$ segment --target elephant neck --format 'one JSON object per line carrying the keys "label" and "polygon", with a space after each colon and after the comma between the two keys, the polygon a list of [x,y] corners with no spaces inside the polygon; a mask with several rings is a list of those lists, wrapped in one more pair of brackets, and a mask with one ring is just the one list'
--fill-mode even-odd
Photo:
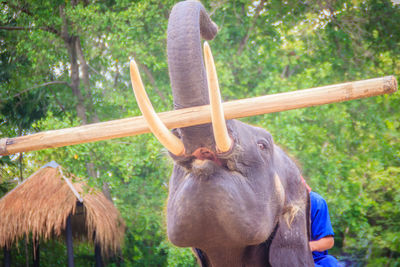
{"label": "elephant neck", "polygon": [[243,247],[229,247],[207,248],[203,250],[204,261],[202,266],[213,267],[262,267],[269,266],[268,257],[268,252],[263,243],[259,245]]}

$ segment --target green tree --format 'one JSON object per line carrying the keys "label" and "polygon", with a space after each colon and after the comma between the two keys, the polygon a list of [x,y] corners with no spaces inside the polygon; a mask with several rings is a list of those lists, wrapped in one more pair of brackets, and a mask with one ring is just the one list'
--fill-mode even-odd
{"label": "green tree", "polygon": [[[171,109],[172,105],[166,56],[166,34],[168,15],[175,1],[144,0],[131,2],[123,0],[107,1],[72,0],[68,1],[11,1],[1,1],[0,24],[0,95],[1,137],[8,137],[102,121],[140,115],[129,82],[129,59],[133,57],[138,63],[147,91],[157,112]],[[221,30],[210,44],[214,53],[223,99],[229,100],[288,91],[348,81],[388,75],[400,76],[400,7],[389,0],[287,1],[220,1],[202,1]],[[311,186],[327,199],[336,233],[334,255],[357,262],[361,265],[380,265],[397,266],[399,262],[399,205],[397,179],[400,165],[400,115],[398,111],[400,96],[396,94],[248,118],[243,121],[265,127],[272,133],[276,142],[284,147],[296,158]],[[107,183],[113,199],[127,223],[126,239],[122,254],[125,266],[193,266],[194,259],[190,251],[173,247],[167,242],[163,212],[171,163],[161,145],[150,135],[125,138],[27,153],[22,159],[15,156],[1,158],[2,181],[0,188],[5,191],[14,186],[14,177],[20,177],[19,161],[23,163],[25,176],[52,159],[79,176],[86,177],[91,185],[101,187]],[[48,250],[46,267],[54,263],[50,244]],[[76,252],[84,258],[91,251],[84,246]],[[115,260],[110,260],[109,265],[116,264]]]}

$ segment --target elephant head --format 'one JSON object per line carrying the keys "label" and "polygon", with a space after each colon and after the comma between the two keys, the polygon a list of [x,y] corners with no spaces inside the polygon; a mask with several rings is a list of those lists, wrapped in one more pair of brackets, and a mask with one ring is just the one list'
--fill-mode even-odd
{"label": "elephant head", "polygon": [[[175,109],[204,105],[211,103],[213,107],[213,123],[176,129],[172,135],[162,124],[152,109],[146,95],[138,101],[142,108],[152,130],[167,147],[174,161],[174,167],[169,186],[169,194],[167,208],[167,231],[170,241],[177,246],[194,248],[195,253],[203,266],[289,266],[313,266],[312,256],[308,246],[309,228],[309,208],[308,193],[301,179],[299,170],[290,158],[273,142],[273,138],[266,130],[234,120],[224,121],[220,106],[217,80],[213,71],[214,67],[208,46],[205,47],[207,71],[204,65],[201,46],[201,37],[208,40],[213,39],[217,32],[217,27],[210,19],[201,3],[194,1],[185,1],[175,5],[169,18],[167,48],[169,69]],[[133,85],[145,95],[140,79],[136,71],[132,71]]]}

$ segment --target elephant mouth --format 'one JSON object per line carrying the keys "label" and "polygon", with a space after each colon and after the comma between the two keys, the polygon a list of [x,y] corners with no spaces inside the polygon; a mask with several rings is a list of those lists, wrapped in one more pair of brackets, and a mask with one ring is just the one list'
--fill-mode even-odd
{"label": "elephant mouth", "polygon": [[191,154],[196,158],[196,160],[197,162],[207,160],[211,161],[215,163],[220,166],[222,166],[222,162],[221,161],[214,152],[209,149],[204,147],[200,147]]}
{"label": "elephant mouth", "polygon": [[201,147],[197,149],[190,155],[177,156],[171,153],[171,156],[175,163],[186,169],[187,172],[204,173],[202,172],[208,173],[207,169],[216,169],[221,168],[229,171],[227,164],[227,159],[222,157],[218,154],[205,147]]}
{"label": "elephant mouth", "polygon": [[[153,108],[144,88],[139,72],[138,68],[134,60],[132,58],[130,65],[130,70],[132,86],[140,109],[152,132],[157,138],[168,150],[172,154],[177,157],[185,157],[189,158],[193,157],[200,160],[210,160],[222,166],[214,152],[211,149],[202,147],[198,148],[192,153],[185,150],[185,146],[180,138],[173,134],[168,129],[158,116]],[[211,119],[216,147],[213,149],[219,154],[229,153],[232,149],[234,143],[232,139],[229,135],[222,107],[221,98],[215,66],[209,45],[206,41],[204,44],[204,53],[209,93],[211,112]]]}

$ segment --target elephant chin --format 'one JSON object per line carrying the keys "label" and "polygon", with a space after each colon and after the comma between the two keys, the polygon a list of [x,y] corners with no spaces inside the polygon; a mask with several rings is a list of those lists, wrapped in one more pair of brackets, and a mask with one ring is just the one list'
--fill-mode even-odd
{"label": "elephant chin", "polygon": [[192,173],[187,173],[182,177],[178,189],[170,193],[167,208],[167,230],[170,241],[177,246],[203,248],[211,244],[218,246],[223,246],[243,247],[258,244],[266,240],[274,227],[273,216],[266,216],[271,213],[268,203],[261,201],[242,175],[236,172],[230,172],[221,168],[215,162],[208,160],[195,162]]}

